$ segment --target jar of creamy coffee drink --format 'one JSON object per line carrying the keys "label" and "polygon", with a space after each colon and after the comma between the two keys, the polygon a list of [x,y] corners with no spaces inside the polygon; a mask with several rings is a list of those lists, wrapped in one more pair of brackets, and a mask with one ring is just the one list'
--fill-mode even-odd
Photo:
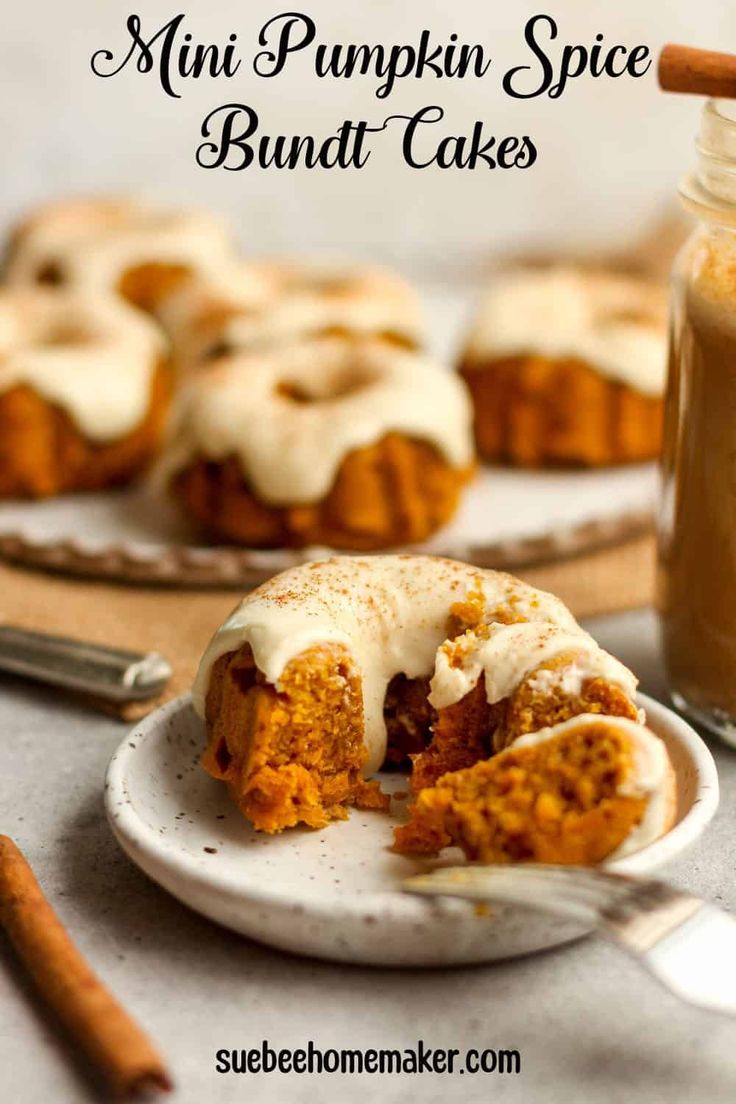
{"label": "jar of creamy coffee drink", "polygon": [[699,165],[681,186],[682,198],[699,222],[676,262],[673,278],[670,362],[666,404],[659,539],[659,596],[664,652],[673,700],[680,709],[736,746],[736,102],[718,100],[706,104],[698,144]]}

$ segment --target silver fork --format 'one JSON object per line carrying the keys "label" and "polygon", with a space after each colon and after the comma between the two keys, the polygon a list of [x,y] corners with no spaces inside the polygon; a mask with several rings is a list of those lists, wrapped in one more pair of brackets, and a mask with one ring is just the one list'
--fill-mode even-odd
{"label": "silver fork", "polygon": [[601,870],[577,867],[530,864],[487,866],[470,864],[462,867],[441,868],[405,881],[404,890],[426,896],[449,896],[471,900],[509,903],[584,922],[634,956],[667,988],[690,1003],[729,1014],[736,1014],[736,920],[717,907],[660,881],[640,878]]}

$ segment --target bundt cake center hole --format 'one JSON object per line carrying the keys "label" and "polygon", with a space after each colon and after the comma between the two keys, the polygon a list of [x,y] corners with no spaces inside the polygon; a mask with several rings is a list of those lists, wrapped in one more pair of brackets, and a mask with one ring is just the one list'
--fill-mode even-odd
{"label": "bundt cake center hole", "polygon": [[36,281],[39,285],[48,286],[60,286],[66,282],[66,276],[62,266],[58,261],[50,260],[41,265],[36,272]]}
{"label": "bundt cake center hole", "polygon": [[341,274],[316,272],[297,276],[291,281],[290,290],[294,293],[309,293],[332,298],[341,298],[351,294],[353,287],[353,280],[349,275]]}
{"label": "bundt cake center hole", "polygon": [[[376,340],[395,348],[411,350],[415,348],[415,343],[409,336],[393,330],[387,329],[376,332],[372,337]],[[325,339],[331,339],[350,340],[352,336],[351,331],[346,327],[334,325],[321,329],[316,336]]]}
{"label": "bundt cake center hole", "polygon": [[202,357],[202,362],[212,362],[229,357],[236,351],[235,345],[229,341],[225,340],[220,340],[211,345],[204,353]]}
{"label": "bundt cake center hole", "polygon": [[276,391],[279,396],[299,405],[334,402],[345,398],[364,390],[377,381],[375,373],[354,365],[341,367],[320,377],[308,379],[283,379],[277,384]]}
{"label": "bundt cake center hole", "polygon": [[94,340],[94,336],[91,331],[71,322],[61,322],[48,330],[43,336],[39,344],[45,347],[67,347],[91,344]]}
{"label": "bundt cake center hole", "polygon": [[118,290],[120,295],[133,305],[145,310],[152,310],[161,299],[174,292],[179,285],[191,276],[191,269],[186,265],[171,263],[150,262],[138,265],[127,270],[119,281]]}
{"label": "bundt cake center hole", "polygon": [[[236,310],[230,309],[211,309],[202,314],[197,324],[206,331],[217,333],[227,328],[232,321],[249,323],[258,320],[259,310],[254,306],[240,304]],[[237,336],[221,335],[213,338],[211,342],[204,350],[201,356],[202,362],[211,362],[226,358],[238,352],[242,342]]]}

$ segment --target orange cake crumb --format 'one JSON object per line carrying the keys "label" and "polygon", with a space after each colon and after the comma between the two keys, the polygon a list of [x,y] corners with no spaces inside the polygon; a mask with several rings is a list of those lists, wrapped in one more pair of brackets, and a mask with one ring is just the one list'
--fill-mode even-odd
{"label": "orange cake crumb", "polygon": [[235,801],[255,827],[270,833],[302,823],[316,829],[345,816],[347,803],[367,808],[388,809],[389,798],[381,792],[378,783],[363,780],[362,771],[365,759],[362,726],[362,700],[360,680],[351,669],[348,653],[336,646],[324,645],[303,653],[288,665],[277,689],[267,683],[256,668],[248,646],[219,658],[213,667],[207,703],[209,742],[202,763],[210,775],[226,782]]}
{"label": "orange cake crumb", "polygon": [[[639,715],[636,706],[621,688],[601,678],[589,678],[582,680],[580,687],[572,691],[566,687],[564,675],[567,670],[574,669],[575,653],[568,651],[536,667],[520,684],[514,693],[498,707],[499,715],[494,737],[494,750],[501,750],[520,736],[560,723],[580,714],[597,713],[637,720]],[[552,678],[545,679],[547,672]]]}
{"label": "orange cake crumb", "polygon": [[564,653],[540,665],[527,675],[509,698],[490,706],[486,700],[484,680],[482,676],[474,689],[459,702],[439,712],[432,726],[431,738],[425,750],[414,756],[411,786],[414,793],[433,784],[442,774],[470,766],[507,746],[519,736],[546,728],[584,713],[598,713],[638,720],[637,708],[620,688],[600,678],[583,680],[579,690],[573,694],[565,689],[564,682],[546,684],[543,691],[537,686],[542,672],[563,674],[575,661],[575,653]]}
{"label": "orange cake crumb", "polygon": [[408,824],[395,829],[395,849],[400,852],[432,854],[451,843],[461,847],[468,858],[490,863],[529,861],[566,864],[596,864],[612,852],[629,834],[643,816],[646,800],[618,792],[631,768],[632,746],[629,738],[603,720],[582,725],[578,731],[557,735],[530,746],[508,748],[494,757],[465,770],[444,775],[434,787],[420,791]]}

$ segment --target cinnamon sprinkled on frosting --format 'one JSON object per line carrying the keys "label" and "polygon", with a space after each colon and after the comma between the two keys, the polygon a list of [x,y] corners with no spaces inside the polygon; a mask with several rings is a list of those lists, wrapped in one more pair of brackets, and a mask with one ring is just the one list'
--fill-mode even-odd
{"label": "cinnamon sprinkled on frosting", "polygon": [[[597,646],[559,599],[535,589],[502,572],[486,571],[440,557],[410,556],[339,557],[287,570],[248,595],[213,637],[203,657],[193,691],[194,708],[203,716],[211,668],[219,657],[249,643],[259,670],[276,687],[289,661],[313,647],[334,642],[347,648],[363,681],[365,736],[368,758],[366,773],[376,771],[383,761],[386,744],[383,707],[387,686],[397,673],[411,679],[432,677],[431,702],[441,708],[464,698],[484,673],[489,702],[510,695],[524,676],[547,658],[572,650],[576,654],[578,677],[606,676],[633,696],[637,682],[631,672]],[[483,609],[482,630],[474,629],[449,642],[459,603]],[[512,624],[488,620],[500,612],[513,614]]]}

